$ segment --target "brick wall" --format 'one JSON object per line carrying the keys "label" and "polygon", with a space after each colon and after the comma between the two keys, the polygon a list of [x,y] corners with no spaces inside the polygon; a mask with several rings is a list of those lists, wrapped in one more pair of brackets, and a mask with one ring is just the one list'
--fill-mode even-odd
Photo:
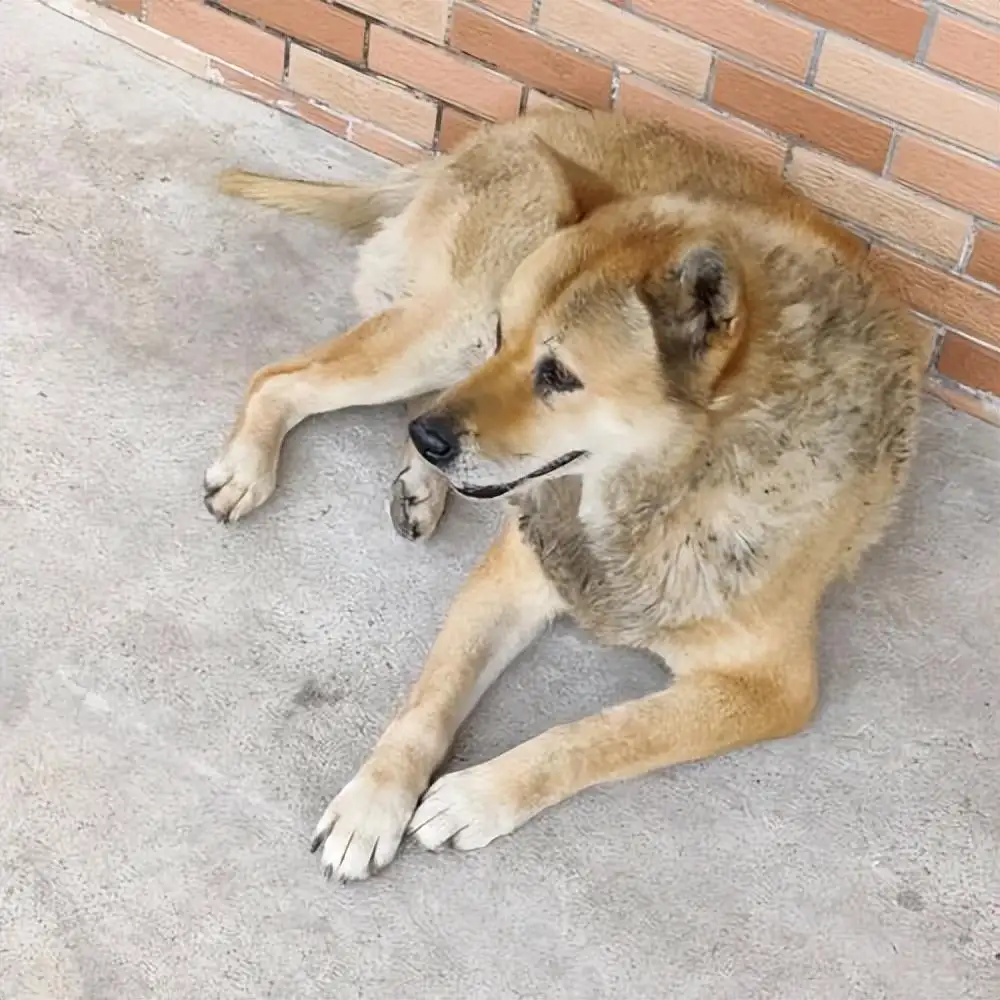
{"label": "brick wall", "polygon": [[893,279],[901,295],[934,327],[938,341],[928,387],[954,404],[1000,423],[1000,21],[1000,0],[430,0],[106,0],[102,8],[85,0],[45,0],[52,5],[188,70],[288,111],[389,159],[406,163],[451,147],[479,121],[501,119],[552,102],[663,116],[680,128],[736,147],[789,180],[872,242],[871,261]]}

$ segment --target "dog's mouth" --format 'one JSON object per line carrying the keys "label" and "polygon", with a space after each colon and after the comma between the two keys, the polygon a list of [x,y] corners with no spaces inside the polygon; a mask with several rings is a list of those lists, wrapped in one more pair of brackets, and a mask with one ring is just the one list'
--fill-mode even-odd
{"label": "dog's mouth", "polygon": [[499,498],[527,482],[544,477],[572,463],[585,456],[587,452],[580,450],[568,453],[544,465],[538,469],[516,480],[503,484],[493,484],[485,486],[452,485],[456,492],[468,498],[485,500]]}

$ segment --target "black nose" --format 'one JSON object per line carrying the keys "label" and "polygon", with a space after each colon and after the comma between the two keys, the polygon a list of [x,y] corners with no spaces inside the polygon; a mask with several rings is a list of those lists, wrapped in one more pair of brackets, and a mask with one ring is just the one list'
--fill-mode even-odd
{"label": "black nose", "polygon": [[410,437],[422,457],[435,466],[443,466],[453,459],[459,451],[459,440],[453,425],[447,418],[433,415],[424,415],[412,421],[409,426]]}

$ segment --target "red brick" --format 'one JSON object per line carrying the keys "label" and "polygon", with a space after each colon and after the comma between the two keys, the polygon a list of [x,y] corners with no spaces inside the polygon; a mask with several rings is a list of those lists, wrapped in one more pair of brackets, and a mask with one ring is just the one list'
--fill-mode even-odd
{"label": "red brick", "polygon": [[72,17],[80,17],[98,29],[161,61],[182,69],[195,76],[204,79],[217,78],[212,58],[204,52],[135,18],[123,15],[108,7],[91,5],[90,0],[68,0]]}
{"label": "red brick", "polygon": [[427,150],[404,141],[393,135],[366,122],[354,121],[349,124],[347,139],[356,145],[388,160],[401,165],[407,165],[422,161],[430,155]]}
{"label": "red brick", "polygon": [[437,147],[444,152],[450,152],[464,139],[482,125],[482,120],[451,107],[443,107]]}
{"label": "red brick", "polygon": [[815,151],[799,148],[794,151],[787,173],[789,181],[819,205],[838,216],[861,224],[868,229],[889,237],[895,242],[914,246],[953,265],[957,264],[971,226],[971,217],[886,178],[876,176]]}
{"label": "red brick", "polygon": [[256,75],[275,80],[282,79],[285,41],[256,27],[193,0],[149,0],[147,21],[154,29],[175,37],[213,56]]}
{"label": "red brick", "polygon": [[279,109],[341,137],[347,137],[348,121],[342,117],[326,111],[295,95],[283,87],[259,79],[223,63],[212,60],[212,68],[217,77],[226,88]]}
{"label": "red brick", "polygon": [[991,29],[967,20],[942,14],[938,21],[926,59],[927,64],[946,73],[995,92],[1000,92],[1000,30]]}
{"label": "red brick", "polygon": [[798,79],[804,79],[810,63],[817,34],[815,30],[749,0],[632,0],[632,10],[676,27],[723,49],[740,54],[758,63],[783,72]]}
{"label": "red brick", "polygon": [[699,97],[704,94],[712,62],[712,52],[709,46],[618,9],[606,0],[545,0],[541,8],[538,24],[540,30],[560,37],[603,56],[607,61],[636,71],[648,78],[661,81],[674,88]]}
{"label": "red brick", "polygon": [[454,9],[449,40],[453,48],[493,65],[524,83],[591,107],[606,107],[610,104],[611,67],[548,43],[529,31],[521,30],[462,4],[457,4]]}
{"label": "red brick", "polygon": [[[444,39],[448,15],[449,0],[342,0],[344,5],[376,19],[404,29],[411,33],[439,42]],[[294,0],[283,0],[283,2],[294,2]]]}
{"label": "red brick", "polygon": [[140,17],[142,12],[142,0],[97,0],[103,5],[111,8],[121,13],[136,17]]}
{"label": "red brick", "polygon": [[363,19],[317,0],[221,0],[224,7],[243,14],[292,37],[355,62],[362,62],[363,56],[365,23]]}
{"label": "red brick", "polygon": [[529,22],[532,11],[532,0],[480,0],[480,4],[508,19],[524,22]]}
{"label": "red brick", "polygon": [[526,105],[526,111],[530,113],[537,111],[550,110],[564,110],[573,108],[575,106],[535,90],[529,90]]}
{"label": "red brick", "polygon": [[815,82],[816,88],[919,129],[937,134],[991,157],[1000,156],[1000,101],[958,85],[919,66],[912,66],[842,37],[830,35],[824,41]]}
{"label": "red brick", "polygon": [[725,60],[720,60],[717,65],[713,96],[714,104],[744,118],[831,152],[840,157],[857,163],[874,172],[881,172],[892,135],[890,127],[834,104],[804,89],[755,72]]}
{"label": "red brick", "polygon": [[984,160],[971,157],[937,143],[914,136],[900,136],[890,165],[891,173],[902,181],[985,218],[1000,223],[1000,169]]}
{"label": "red brick", "polygon": [[733,149],[767,169],[776,172],[781,171],[788,146],[737,119],[727,118],[718,112],[704,105],[685,100],[674,94],[633,77],[624,77],[621,82],[618,105],[624,113],[663,119],[680,131]]}
{"label": "red brick", "polygon": [[501,74],[441,48],[410,39],[386,27],[374,24],[370,30],[368,65],[374,71],[401,81],[417,89],[494,120],[517,117],[523,88]]}
{"label": "red brick", "polygon": [[391,84],[292,44],[288,77],[289,86],[302,95],[316,98],[329,104],[332,109],[353,118],[369,121],[403,139],[430,146],[436,121],[436,105]]}
{"label": "red brick", "polygon": [[989,228],[985,228],[977,233],[971,256],[966,267],[966,272],[972,277],[1000,288],[1000,230]]}
{"label": "red brick", "polygon": [[991,349],[976,343],[958,334],[949,332],[942,342],[938,358],[937,369],[940,374],[954,381],[978,390],[986,391],[1000,397],[1000,351]]}
{"label": "red brick", "polygon": [[[291,106],[288,110],[296,116],[333,134],[346,138],[348,134],[348,128],[350,124],[346,119],[299,97],[294,97]],[[280,107],[284,108],[284,102],[281,102]]]}
{"label": "red brick", "polygon": [[941,320],[946,325],[963,331],[1000,348],[1000,295],[980,286],[935,269],[926,264],[885,248],[875,248],[870,254],[869,261],[873,270],[883,278],[898,297],[918,311]]}
{"label": "red brick", "polygon": [[773,0],[771,1],[815,22],[855,37],[885,50],[911,59],[916,55],[928,15],[919,0]]}
{"label": "red brick", "polygon": [[947,6],[978,17],[983,20],[1000,24],[1000,3],[996,0],[943,0],[943,3]]}
{"label": "red brick", "polygon": [[269,105],[276,106],[285,98],[290,103],[294,99],[292,95],[278,84],[259,79],[225,63],[212,59],[210,64],[217,81],[227,88]]}

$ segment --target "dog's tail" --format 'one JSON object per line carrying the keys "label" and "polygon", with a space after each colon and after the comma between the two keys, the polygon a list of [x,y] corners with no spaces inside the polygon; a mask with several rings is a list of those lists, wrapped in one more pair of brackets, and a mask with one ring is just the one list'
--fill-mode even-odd
{"label": "dog's tail", "polygon": [[348,234],[361,238],[371,235],[380,219],[400,214],[414,198],[423,174],[417,168],[397,170],[381,182],[318,182],[282,178],[236,170],[225,171],[219,178],[219,186],[223,193],[252,200],[295,214],[316,217],[332,223]]}

